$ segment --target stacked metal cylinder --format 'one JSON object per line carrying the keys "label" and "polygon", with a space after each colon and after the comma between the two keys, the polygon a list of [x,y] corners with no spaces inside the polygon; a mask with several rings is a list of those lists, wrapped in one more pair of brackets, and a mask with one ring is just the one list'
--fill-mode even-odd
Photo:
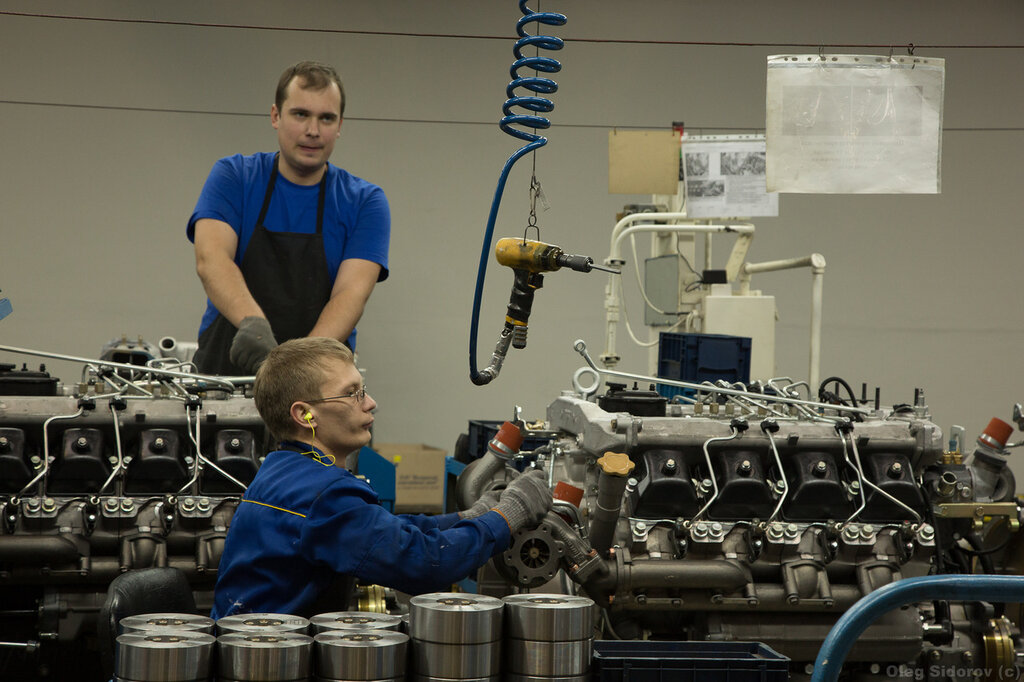
{"label": "stacked metal cylinder", "polygon": [[594,602],[588,598],[561,594],[521,594],[504,597],[505,617],[506,682],[587,682],[592,652],[594,621]]}
{"label": "stacked metal cylinder", "polygon": [[209,618],[186,614],[160,613],[126,617],[119,620],[115,652],[115,679],[119,682],[196,682],[209,680],[216,639],[213,635],[214,621]]}
{"label": "stacked metal cylinder", "polygon": [[308,680],[312,673],[313,651],[313,638],[308,635],[309,619],[285,614],[257,613],[224,617],[217,621],[218,632],[217,645],[218,651],[217,678],[219,682],[292,682]]}
{"label": "stacked metal cylinder", "polygon": [[[260,613],[229,616],[216,621],[217,638],[213,637],[214,620],[200,616],[181,614],[149,614],[120,620],[115,667],[116,682],[206,682],[214,673],[218,682],[403,682],[561,682],[586,682],[592,653],[593,602],[587,598],[556,594],[522,594],[499,598],[465,593],[435,593],[411,598],[407,634],[399,631],[405,623],[399,616],[362,612],[324,613],[309,619],[283,614]],[[407,659],[411,659],[411,674],[407,676]]]}
{"label": "stacked metal cylinder", "polygon": [[329,631],[356,631],[380,629],[396,631],[401,631],[403,622],[401,616],[382,613],[350,611],[319,614],[312,617],[310,623],[313,635]]}
{"label": "stacked metal cylinder", "polygon": [[503,602],[496,598],[482,595],[459,593],[433,593],[414,597],[410,601],[410,629],[412,652],[412,671],[411,682],[448,682],[457,680],[463,682],[499,682],[501,675],[501,646],[503,611]]}
{"label": "stacked metal cylinder", "polygon": [[334,612],[315,616],[310,620],[314,631],[316,682],[399,682],[405,679],[409,635],[398,631],[403,621],[399,616],[366,612]]}

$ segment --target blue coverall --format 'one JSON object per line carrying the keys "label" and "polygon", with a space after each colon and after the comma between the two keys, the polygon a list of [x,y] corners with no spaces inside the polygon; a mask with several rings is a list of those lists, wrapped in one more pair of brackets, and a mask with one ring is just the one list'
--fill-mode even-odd
{"label": "blue coverall", "polygon": [[[435,516],[391,514],[382,507],[372,487],[343,468],[320,462],[295,450],[277,450],[268,454],[233,517],[220,563],[211,617],[215,619],[238,613],[286,613],[307,617],[345,607],[324,599],[341,578],[352,578],[414,594],[445,590],[468,575],[495,554],[508,548],[511,537],[507,523],[496,511],[472,519],[462,521],[456,513]],[[306,451],[317,452],[310,446],[296,443]]]}

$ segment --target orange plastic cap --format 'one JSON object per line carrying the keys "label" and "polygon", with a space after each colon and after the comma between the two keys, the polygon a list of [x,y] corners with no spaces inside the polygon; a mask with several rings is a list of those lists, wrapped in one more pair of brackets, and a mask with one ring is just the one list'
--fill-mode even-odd
{"label": "orange plastic cap", "polygon": [[497,454],[507,456],[513,455],[519,451],[522,445],[524,438],[520,429],[516,424],[506,421],[502,425],[497,433],[490,442],[489,446],[496,451]]}
{"label": "orange plastic cap", "polygon": [[569,502],[578,508],[582,500],[585,490],[564,482],[560,481],[556,483],[552,496],[555,499]]}
{"label": "orange plastic cap", "polygon": [[1003,420],[996,418],[992,418],[988,425],[978,439],[983,444],[998,449],[1002,449],[1006,444],[1013,432],[1013,427]]}
{"label": "orange plastic cap", "polygon": [[624,453],[607,452],[596,461],[605,474],[620,476],[626,476],[635,468],[635,463]]}

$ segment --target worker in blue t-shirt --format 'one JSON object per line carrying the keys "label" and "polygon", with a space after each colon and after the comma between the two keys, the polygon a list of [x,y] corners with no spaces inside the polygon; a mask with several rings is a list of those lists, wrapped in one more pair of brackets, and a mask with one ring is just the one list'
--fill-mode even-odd
{"label": "worker in blue t-shirt", "polygon": [[343,468],[347,455],[368,444],[376,403],[366,389],[350,351],[336,339],[302,338],[286,341],[271,351],[260,367],[253,388],[254,401],[262,419],[281,444],[267,456],[232,517],[219,564],[211,616],[215,619],[239,613],[286,613],[306,616],[350,609],[355,579],[412,594],[445,590],[509,547],[512,536],[521,529],[537,527],[553,504],[546,473],[536,468],[515,477],[502,491],[490,490],[465,511],[434,516],[393,514],[384,509],[372,487]]}
{"label": "worker in blue t-shirt", "polygon": [[277,132],[279,152],[229,156],[215,163],[187,226],[187,237],[194,242],[198,274],[209,299],[201,322],[195,362],[200,373],[252,376],[267,353],[279,343],[295,337],[316,336],[335,338],[355,348],[356,327],[375,284],[387,278],[391,212],[382,189],[328,163],[340,130],[346,100],[341,82],[334,68],[314,62],[300,62],[282,73],[271,110],[271,123]]}

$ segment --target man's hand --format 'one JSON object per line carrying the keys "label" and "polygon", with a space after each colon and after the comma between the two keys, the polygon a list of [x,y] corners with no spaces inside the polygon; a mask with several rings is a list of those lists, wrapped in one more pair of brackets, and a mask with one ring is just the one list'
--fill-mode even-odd
{"label": "man's hand", "polygon": [[499,502],[500,491],[496,490],[489,490],[482,495],[471,507],[459,513],[460,519],[471,519],[482,515],[490,511]]}
{"label": "man's hand", "polygon": [[535,469],[520,475],[502,492],[498,504],[493,508],[503,516],[513,534],[521,528],[534,527],[538,526],[552,506],[552,494],[548,486],[545,472]]}
{"label": "man's hand", "polygon": [[229,352],[229,359],[247,375],[253,375],[269,352],[278,345],[269,322],[265,317],[249,316],[243,318],[233,339]]}

